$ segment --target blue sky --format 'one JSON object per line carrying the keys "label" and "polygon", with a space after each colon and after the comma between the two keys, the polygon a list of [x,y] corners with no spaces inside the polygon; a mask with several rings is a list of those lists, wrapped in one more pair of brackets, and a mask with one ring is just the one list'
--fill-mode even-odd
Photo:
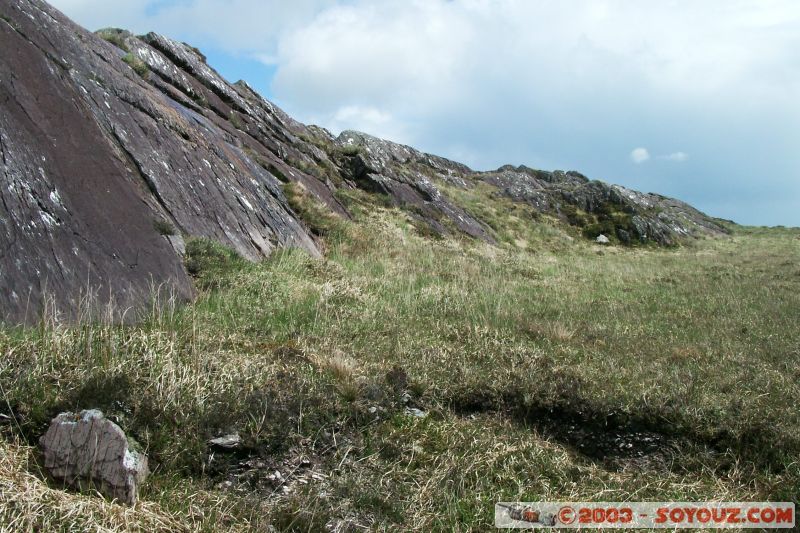
{"label": "blue sky", "polygon": [[299,120],[325,126],[332,130],[357,129],[459,160],[481,171],[512,162],[547,169],[574,169],[594,178],[682,198],[711,214],[747,224],[800,226],[800,43],[800,2],[794,0],[671,0],[647,2],[630,0],[323,0],[53,0],[54,5],[89,29],[118,25],[139,33],[153,30],[198,46],[209,58],[209,63],[232,81],[244,79]]}

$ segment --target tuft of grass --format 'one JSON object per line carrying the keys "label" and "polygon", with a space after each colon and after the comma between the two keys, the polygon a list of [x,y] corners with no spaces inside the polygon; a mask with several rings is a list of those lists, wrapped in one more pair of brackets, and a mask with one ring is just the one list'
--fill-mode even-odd
{"label": "tuft of grass", "polygon": [[337,151],[342,155],[348,157],[354,157],[361,154],[363,152],[363,148],[361,146],[353,144],[349,144],[351,145],[347,145],[340,147]]}
{"label": "tuft of grass", "polygon": [[342,226],[342,221],[340,217],[332,212],[323,204],[311,195],[302,184],[295,182],[283,183],[283,190],[291,208],[307,226],[312,233],[317,236],[327,236],[332,242]]}
{"label": "tuft of grass", "polygon": [[245,126],[244,123],[239,115],[236,111],[231,111],[229,119],[230,123],[238,130],[244,130]]}
{"label": "tuft of grass", "polygon": [[122,59],[125,63],[129,65],[138,75],[146,80],[149,75],[150,70],[146,63],[132,53],[128,52]]}
{"label": "tuft of grass", "polygon": [[247,268],[248,262],[231,249],[212,240],[201,238],[191,238],[186,241],[185,263],[187,272],[194,277],[198,286],[203,289],[219,288],[225,285],[226,281],[230,279],[232,275]]}
{"label": "tuft of grass", "polygon": [[113,28],[105,28],[95,32],[95,34],[104,40],[114,45],[125,52],[130,53],[130,49],[125,41],[124,30]]}
{"label": "tuft of grass", "polygon": [[153,222],[154,229],[161,235],[164,236],[174,236],[176,233],[175,227],[169,222],[163,219],[158,219]]}

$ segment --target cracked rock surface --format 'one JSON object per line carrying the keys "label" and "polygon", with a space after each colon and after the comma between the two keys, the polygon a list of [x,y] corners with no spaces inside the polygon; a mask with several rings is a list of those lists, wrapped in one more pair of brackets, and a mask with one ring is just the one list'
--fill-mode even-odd
{"label": "cracked rock surface", "polygon": [[128,505],[136,504],[139,487],[148,474],[147,456],[130,449],[129,442],[124,433],[116,424],[104,418],[103,413],[97,410],[86,410],[78,414],[62,413],[53,420],[47,432],[39,441],[44,457],[44,466],[49,475],[68,486],[81,489],[91,487],[96,489],[107,497]]}

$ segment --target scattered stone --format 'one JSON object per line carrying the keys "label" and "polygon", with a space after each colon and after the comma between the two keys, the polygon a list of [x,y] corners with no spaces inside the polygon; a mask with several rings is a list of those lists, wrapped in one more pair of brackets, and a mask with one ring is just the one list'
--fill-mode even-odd
{"label": "scattered stone", "polygon": [[149,472],[147,458],[144,454],[131,450],[130,442],[121,428],[109,420],[98,410],[85,410],[77,415],[70,412],[59,414],[52,422],[47,432],[39,441],[43,452],[45,470],[55,479],[71,487],[81,489],[91,487],[96,489],[105,496],[128,505],[136,504],[139,487],[144,481]]}
{"label": "scattered stone", "polygon": [[212,446],[226,450],[232,450],[238,448],[241,444],[241,439],[238,433],[233,433],[226,435],[210,440],[209,442]]}
{"label": "scattered stone", "polygon": [[596,242],[599,244],[604,244],[602,245],[608,244],[610,243],[610,239],[606,236],[602,234],[596,238]]}
{"label": "scattered stone", "polygon": [[418,418],[424,418],[428,416],[428,413],[417,408],[406,407],[405,411],[406,415],[411,416]]}

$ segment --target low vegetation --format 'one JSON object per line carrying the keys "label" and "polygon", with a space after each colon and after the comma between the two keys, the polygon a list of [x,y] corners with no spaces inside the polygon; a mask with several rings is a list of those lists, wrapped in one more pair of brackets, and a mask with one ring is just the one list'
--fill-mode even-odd
{"label": "low vegetation", "polygon": [[146,79],[150,73],[149,68],[146,63],[134,54],[132,53],[128,53],[121,59],[126,63],[141,77]]}
{"label": "low vegetation", "polygon": [[169,222],[163,219],[158,219],[153,221],[154,228],[160,235],[165,236],[174,236],[176,233],[175,227]]}
{"label": "low vegetation", "polygon": [[[325,258],[316,260],[297,250],[281,250],[259,264],[248,263],[218,244],[196,239],[187,243],[187,266],[200,291],[195,303],[158,300],[136,326],[89,322],[66,327],[45,316],[38,328],[0,330],[3,436],[0,443],[0,522],[22,530],[104,528],[148,531],[277,529],[294,531],[384,529],[445,531],[490,529],[496,500],[793,500],[800,491],[800,413],[796,408],[800,386],[800,230],[739,228],[730,238],[697,241],[674,249],[600,247],[564,232],[556,222],[534,218],[523,206],[507,211],[461,197],[469,209],[484,209],[502,245],[421,237],[408,214],[376,203],[366,192],[341,194],[356,218],[346,222],[314,204],[298,185],[286,185],[287,198],[325,243]],[[90,495],[64,492],[43,480],[32,448],[56,412],[98,406],[134,436],[148,452],[154,471],[136,508],[127,510]],[[236,454],[210,450],[207,440],[234,431],[243,437]]]}
{"label": "low vegetation", "polygon": [[129,53],[130,49],[125,40],[125,32],[122,30],[114,28],[106,28],[97,31],[95,34],[106,41],[114,45],[124,51]]}

